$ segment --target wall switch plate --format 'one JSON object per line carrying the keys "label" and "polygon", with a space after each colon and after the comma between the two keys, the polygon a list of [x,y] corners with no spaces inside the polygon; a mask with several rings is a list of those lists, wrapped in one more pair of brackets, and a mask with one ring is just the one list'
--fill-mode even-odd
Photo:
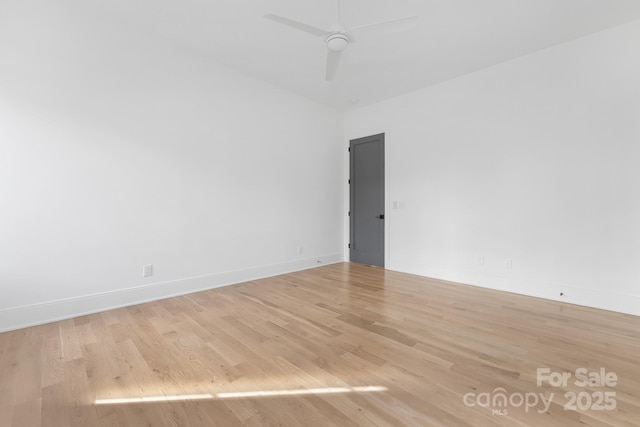
{"label": "wall switch plate", "polygon": [[153,275],[153,265],[149,264],[143,266],[143,277],[149,277]]}

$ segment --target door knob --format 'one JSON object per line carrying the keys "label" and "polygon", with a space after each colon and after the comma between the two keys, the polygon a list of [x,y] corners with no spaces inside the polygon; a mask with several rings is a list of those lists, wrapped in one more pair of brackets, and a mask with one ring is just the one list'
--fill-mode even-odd
{"label": "door knob", "polygon": [[384,217],[384,214],[379,215],[377,218],[382,219],[384,219],[385,215]]}

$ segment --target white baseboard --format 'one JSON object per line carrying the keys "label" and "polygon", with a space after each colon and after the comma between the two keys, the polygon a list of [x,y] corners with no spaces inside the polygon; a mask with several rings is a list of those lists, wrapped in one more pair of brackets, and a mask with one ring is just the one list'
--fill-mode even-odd
{"label": "white baseboard", "polygon": [[0,332],[4,332],[108,310],[191,293],[249,281],[298,271],[336,263],[343,262],[345,254],[338,253],[277,264],[255,267],[239,270],[152,284],[130,288],[35,304],[9,308],[0,310]]}
{"label": "white baseboard", "polygon": [[[463,269],[458,270],[447,270],[422,272],[404,271],[410,274],[415,274],[436,279],[501,291],[593,308],[640,316],[640,296],[616,292],[608,290],[596,290],[559,283],[554,283],[537,280],[530,280],[514,277],[486,274],[481,274]],[[560,296],[561,291],[564,295]]]}

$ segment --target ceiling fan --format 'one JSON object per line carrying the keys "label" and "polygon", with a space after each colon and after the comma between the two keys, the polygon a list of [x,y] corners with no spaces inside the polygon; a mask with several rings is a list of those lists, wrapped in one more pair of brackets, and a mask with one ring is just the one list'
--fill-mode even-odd
{"label": "ceiling fan", "polygon": [[267,14],[263,16],[265,18],[323,39],[328,49],[327,58],[325,79],[329,81],[333,80],[339,65],[342,53],[350,44],[355,41],[354,35],[363,30],[385,30],[393,27],[411,23],[417,20],[418,16],[412,16],[386,21],[352,27],[348,28],[343,24],[340,14],[340,0],[338,0],[338,4],[337,23],[327,30],[322,29],[294,20],[274,14]]}

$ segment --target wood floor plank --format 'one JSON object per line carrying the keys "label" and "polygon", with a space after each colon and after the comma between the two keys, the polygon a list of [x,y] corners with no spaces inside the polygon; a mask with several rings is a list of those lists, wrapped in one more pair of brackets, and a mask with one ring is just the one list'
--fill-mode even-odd
{"label": "wood floor plank", "polygon": [[[357,264],[342,263],[81,317],[0,334],[0,426],[181,426],[541,426],[640,426],[640,317],[559,303],[415,276]],[[603,368],[618,375],[617,385],[579,387],[573,381],[555,386],[536,383],[537,368],[548,368],[553,372],[574,374],[579,367],[595,372]],[[480,404],[479,398],[468,405],[468,396],[490,395],[500,390],[509,394],[554,396],[547,409],[541,401],[532,406]],[[594,393],[615,392],[616,410],[566,409],[567,393]]]}

